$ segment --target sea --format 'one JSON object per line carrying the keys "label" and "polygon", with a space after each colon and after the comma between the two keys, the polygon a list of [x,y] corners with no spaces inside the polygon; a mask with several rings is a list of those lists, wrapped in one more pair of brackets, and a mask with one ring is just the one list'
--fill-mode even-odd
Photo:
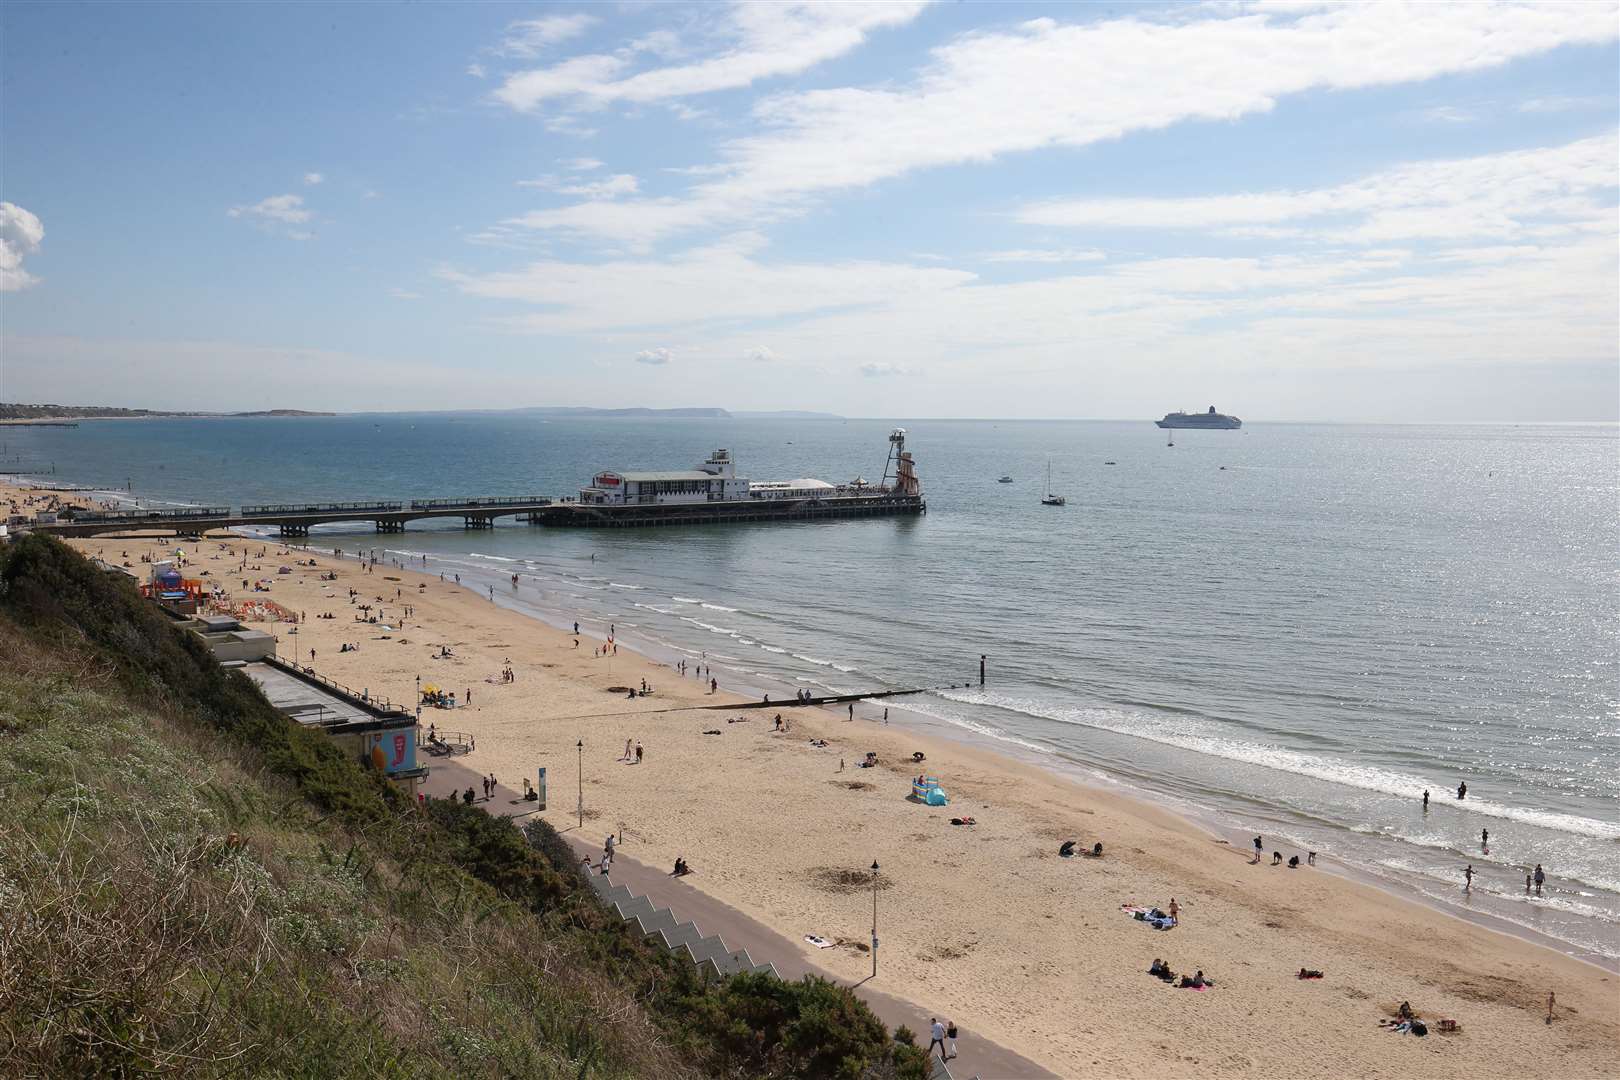
{"label": "sea", "polygon": [[[492,531],[464,531],[458,522],[413,523],[399,536],[354,526],[317,528],[307,542],[453,575],[501,603],[600,640],[611,625],[621,641],[664,659],[706,660],[723,686],[757,694],[942,688],[858,708],[861,715],[957,738],[1173,807],[1244,848],[1258,832],[1267,852],[1303,853],[1406,894],[1613,967],[1620,956],[1620,430],[1613,425],[1384,426],[1246,423],[1240,431],[1162,431],[1149,422],[593,418],[434,412],[323,417],[116,420],[0,429],[0,471],[55,469],[43,479],[160,506],[570,494],[602,468],[686,469],[723,446],[754,479],[880,479],[892,428],[905,427],[929,505],[924,517],[628,530],[555,530],[505,519]],[[1549,876],[1541,896],[1526,895],[1525,876],[1539,863]],[[1066,507],[1042,506],[1047,470]]]}

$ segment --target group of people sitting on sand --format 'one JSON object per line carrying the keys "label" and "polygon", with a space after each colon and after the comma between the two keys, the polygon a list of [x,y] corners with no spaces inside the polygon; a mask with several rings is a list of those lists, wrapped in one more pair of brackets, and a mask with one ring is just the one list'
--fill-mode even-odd
{"label": "group of people sitting on sand", "polygon": [[672,875],[677,877],[686,876],[692,872],[684,857],[677,857],[674,864]]}
{"label": "group of people sitting on sand", "polygon": [[1090,850],[1077,850],[1077,841],[1071,839],[1065,841],[1060,845],[1059,852],[1060,857],[1070,858],[1078,854],[1083,857],[1096,858],[1103,858],[1103,845],[1100,841],[1096,842]]}
{"label": "group of people sitting on sand", "polygon": [[1426,1036],[1428,1032],[1426,1024],[1421,1020],[1417,1018],[1408,1001],[1403,1001],[1400,1005],[1395,1020],[1379,1020],[1380,1026],[1393,1033],[1411,1034],[1421,1037]]}
{"label": "group of people sitting on sand", "polygon": [[1203,989],[1215,986],[1212,979],[1207,979],[1201,969],[1192,976],[1182,975],[1178,977],[1176,973],[1169,968],[1164,960],[1156,958],[1147,973],[1168,984],[1174,984],[1179,977],[1179,988]]}

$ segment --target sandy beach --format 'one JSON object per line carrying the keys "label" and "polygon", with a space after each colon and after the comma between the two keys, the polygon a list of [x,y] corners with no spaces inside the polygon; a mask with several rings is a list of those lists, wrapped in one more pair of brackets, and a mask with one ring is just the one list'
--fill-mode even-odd
{"label": "sandy beach", "polygon": [[[356,563],[232,536],[187,545],[190,576],[203,572],[240,598],[242,579],[271,578],[270,599],[303,617],[301,623],[256,624],[280,636],[281,651],[341,682],[402,703],[415,700],[417,680],[454,692],[462,708],[423,710],[422,723],[474,736],[477,750],[458,761],[515,787],[547,766],[551,802],[543,817],[562,830],[573,828],[581,740],[586,836],[623,831],[626,853],[657,867],[684,856],[695,872],[688,882],[800,942],[808,933],[851,944],[805,953],[852,982],[867,975],[872,890],[843,884],[841,874],[880,862],[878,987],[896,995],[945,1003],[967,1039],[982,1034],[1064,1075],[1335,1077],[1464,1077],[1534,1071],[1572,1078],[1620,1075],[1620,980],[1601,969],[1316,868],[1250,864],[1251,854],[1155,805],[1084,786],[984,750],[882,724],[880,704],[859,705],[853,722],[842,709],[781,708],[791,730],[773,731],[775,710],[693,711],[741,700],[627,650],[600,656],[601,637],[578,639],[438,577],[379,564],[369,572]],[[81,551],[131,563],[176,541],[108,538],[74,542]],[[1188,975],[1200,968],[1215,985],[1203,992],[1173,988],[1146,974],[1156,957]],[[1160,932],[1122,912],[1122,904],[1167,907],[1176,899],[1181,924]],[[1387,1033],[1381,1026],[1404,1000],[1431,1026],[1429,1038]],[[932,808],[907,799],[918,771],[941,778],[952,803]],[[1062,840],[1104,844],[1103,859],[1058,857]],[[383,623],[355,622],[359,603],[382,607]],[[612,687],[639,687],[644,679],[657,692],[632,700]],[[627,741],[645,748],[641,762],[623,758]],[[1296,979],[1300,967],[1323,970],[1322,980]],[[1545,1022],[1549,990],[1558,996],[1552,1024]],[[855,767],[871,751],[879,765]]]}

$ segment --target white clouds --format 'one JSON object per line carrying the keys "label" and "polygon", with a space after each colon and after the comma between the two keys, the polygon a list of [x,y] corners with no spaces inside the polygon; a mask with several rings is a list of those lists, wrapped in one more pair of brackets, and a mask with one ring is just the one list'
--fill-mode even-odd
{"label": "white clouds", "polygon": [[590,157],[577,157],[559,161],[559,165],[568,171],[583,172],[594,171],[604,167],[604,162],[598,159]]}
{"label": "white clouds", "polygon": [[561,182],[555,177],[543,177],[535,180],[519,181],[517,186],[537,188],[556,192],[560,194],[596,199],[610,199],[637,193],[640,181],[632,174],[614,174],[598,180],[569,183]]}
{"label": "white clouds", "polygon": [[313,171],[304,173],[303,180],[304,184],[308,186],[314,186],[323,183],[325,178],[322,173]]}
{"label": "white clouds", "polygon": [[637,353],[634,358],[636,362],[648,365],[659,366],[670,364],[674,354],[667,348],[655,348],[657,349],[644,350]]}
{"label": "white clouds", "polygon": [[1611,99],[1595,97],[1554,96],[1526,100],[1517,106],[1517,111],[1521,113],[1554,113],[1584,109],[1605,108],[1613,113],[1615,102]]}
{"label": "white clouds", "polygon": [[[1226,121],[1270,110],[1281,95],[1395,84],[1493,67],[1562,45],[1613,41],[1618,33],[1613,3],[1369,4],[1196,9],[1201,16],[1157,22],[1127,18],[1064,25],[1042,18],[1006,31],[967,34],[933,51],[931,61],[908,84],[817,90],[773,96],[755,106],[754,117],[767,130],[731,141],[722,148],[724,172],[693,187],[684,199],[626,201],[605,212],[587,202],[520,218],[523,225],[615,239],[656,239],[681,230],[795,212],[815,194],[862,187],[923,168],[990,161],[999,156],[1055,147],[1078,147],[1191,120]],[[619,79],[625,61],[614,56],[584,57],[507,82],[508,102],[524,109],[557,96],[639,100],[687,91],[689,67]]]}
{"label": "white clouds", "polygon": [[919,370],[887,362],[870,362],[861,365],[859,369],[862,375],[868,378],[877,378],[901,376],[913,376],[921,374]]}
{"label": "white clouds", "polygon": [[1335,242],[1370,243],[1415,240],[1459,241],[1486,238],[1506,239],[1567,234],[1592,228],[1614,218],[1612,192],[1620,183],[1620,141],[1611,133],[1556,147],[1522,150],[1465,159],[1408,164],[1330,188],[1176,198],[1115,198],[1053,201],[1023,208],[1016,217],[1025,224],[1082,228],[1141,228],[1242,231],[1247,228],[1287,226],[1281,235],[1317,235]]}
{"label": "white clouds", "polygon": [[575,13],[517,21],[509,25],[496,51],[504,55],[526,59],[534,58],[552,46],[579,36],[599,21],[592,15]]}
{"label": "white clouds", "polygon": [[493,299],[527,302],[545,310],[505,320],[508,327],[529,332],[613,334],[648,327],[671,329],[702,326],[722,329],[744,321],[800,316],[857,307],[873,307],[921,294],[931,295],[973,279],[972,274],[956,270],[856,261],[825,264],[761,263],[752,256],[762,242],[757,236],[745,235],[686,252],[670,261],[617,260],[595,264],[542,260],[516,272],[469,274],[449,271],[440,275],[468,294]]}
{"label": "white clouds", "polygon": [[1431,107],[1422,111],[1419,115],[1422,120],[1429,123],[1450,124],[1467,124],[1476,122],[1479,118],[1477,112],[1457,106],[1444,105]]}
{"label": "white clouds", "polygon": [[618,101],[643,103],[745,86],[764,78],[798,73],[857,48],[873,30],[907,23],[923,9],[925,3],[906,0],[860,3],[819,3],[805,2],[753,3],[742,0],[728,7],[722,32],[736,44],[716,55],[689,63],[629,73],[634,57],[643,50],[667,55],[677,48],[672,34],[649,35],[619,53],[578,56],[550,67],[510,74],[493,97],[515,109],[526,112],[552,99],[579,99],[590,105]]}
{"label": "white clouds", "polygon": [[984,261],[992,263],[1025,263],[1048,264],[1103,261],[1107,256],[1101,251],[1094,249],[1015,249],[990,252],[982,256]]}
{"label": "white clouds", "polygon": [[295,194],[283,194],[265,198],[256,204],[232,206],[227,212],[229,217],[288,225],[308,223],[312,218],[312,212],[305,208],[303,197]]}
{"label": "white clouds", "polygon": [[745,359],[757,363],[776,363],[780,358],[774,350],[765,346],[753,346],[744,351]]}
{"label": "white clouds", "polygon": [[39,279],[23,269],[23,258],[39,250],[45,234],[41,221],[35,214],[11,202],[0,201],[0,292],[18,291],[36,284]]}

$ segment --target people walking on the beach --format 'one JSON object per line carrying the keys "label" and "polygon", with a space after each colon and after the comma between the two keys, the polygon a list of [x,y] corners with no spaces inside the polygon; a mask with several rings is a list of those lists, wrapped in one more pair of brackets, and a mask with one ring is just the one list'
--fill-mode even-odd
{"label": "people walking on the beach", "polygon": [[627,738],[625,749],[619,761],[627,761],[631,760],[633,739]]}
{"label": "people walking on the beach", "polygon": [[717,680],[710,678],[710,693],[712,694],[717,692]]}
{"label": "people walking on the beach", "polygon": [[1460,782],[1457,792],[1457,798],[1461,800],[1466,798],[1467,790],[1466,782]]}
{"label": "people walking on the beach", "polygon": [[1261,862],[1263,853],[1263,840],[1262,836],[1258,835],[1253,838],[1254,856],[1251,864],[1258,864]]}
{"label": "people walking on the beach", "polygon": [[1547,1012],[1545,1022],[1548,1026],[1552,1023],[1554,1014],[1555,1000],[1555,992],[1549,991],[1547,1002]]}
{"label": "people walking on the beach", "polygon": [[638,741],[635,745],[634,752],[635,761],[638,765],[642,762],[643,756],[643,745]]}
{"label": "people walking on the beach", "polygon": [[1482,829],[1481,838],[1481,842],[1482,848],[1486,849],[1486,853],[1488,854],[1488,848],[1489,834],[1488,829]]}
{"label": "people walking on the beach", "polygon": [[848,706],[848,720],[853,721],[853,701]]}
{"label": "people walking on the beach", "polygon": [[947,1021],[946,1036],[948,1044],[947,1060],[954,1059],[957,1055],[957,1048],[958,1030],[953,1021]]}
{"label": "people walking on the beach", "polygon": [[1430,794],[1429,789],[1424,789],[1422,800],[1425,813],[1429,807]]}
{"label": "people walking on the beach", "polygon": [[613,834],[609,833],[606,839],[604,847],[604,853],[601,865],[602,873],[607,873],[613,859],[615,848],[615,839]]}
{"label": "people walking on the beach", "polygon": [[1465,878],[1465,892],[1471,892],[1472,882],[1474,876],[1474,872],[1471,864],[1466,866],[1464,874]]}
{"label": "people walking on the beach", "polygon": [[576,620],[573,624],[573,632],[576,636],[580,633],[579,624]]}
{"label": "people walking on the beach", "polygon": [[1179,923],[1179,906],[1175,898],[1171,897],[1169,904],[1168,910],[1172,923]]}
{"label": "people walking on the beach", "polygon": [[1525,895],[1527,896],[1531,895],[1532,881],[1532,875],[1527,872],[1525,880]]}
{"label": "people walking on the beach", "polygon": [[1535,868],[1533,876],[1535,887],[1535,892],[1537,896],[1542,895],[1543,888],[1545,880],[1545,874],[1541,864],[1537,863]]}
{"label": "people walking on the beach", "polygon": [[941,1060],[946,1060],[947,1051],[945,1045],[946,1027],[936,1018],[931,1018],[931,1040],[928,1050],[930,1058],[936,1045],[940,1048]]}

